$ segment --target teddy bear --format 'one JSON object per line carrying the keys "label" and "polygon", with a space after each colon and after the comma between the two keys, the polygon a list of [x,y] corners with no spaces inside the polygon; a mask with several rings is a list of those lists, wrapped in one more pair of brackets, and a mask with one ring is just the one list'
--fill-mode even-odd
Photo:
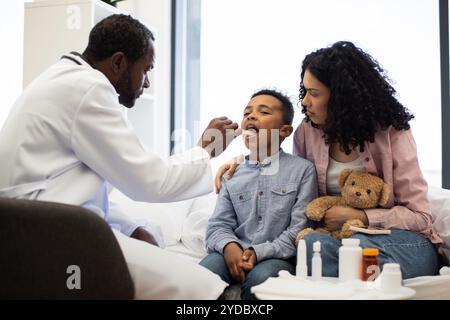
{"label": "teddy bear", "polygon": [[[306,214],[309,219],[315,221],[321,221],[325,215],[326,211],[333,206],[344,206],[362,209],[376,208],[379,205],[383,206],[388,202],[390,191],[389,186],[380,178],[368,173],[349,169],[345,169],[339,174],[338,182],[341,187],[341,196],[323,196],[315,199],[309,203],[306,209]],[[351,219],[344,223],[341,230],[330,232],[324,228],[313,229],[309,228],[302,230],[297,234],[296,243],[307,234],[316,233],[326,233],[337,239],[347,238],[357,232],[350,229],[350,226],[365,227],[362,221],[358,219]]]}

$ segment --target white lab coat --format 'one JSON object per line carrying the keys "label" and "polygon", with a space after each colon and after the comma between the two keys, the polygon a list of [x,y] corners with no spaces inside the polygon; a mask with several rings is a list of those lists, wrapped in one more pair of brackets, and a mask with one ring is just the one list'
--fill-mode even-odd
{"label": "white lab coat", "polygon": [[107,182],[135,201],[162,202],[182,200],[212,192],[212,179],[208,153],[200,147],[196,147],[182,154],[164,160],[143,147],[126,117],[125,107],[119,104],[115,89],[104,75],[90,66],[78,56],[68,54],[81,65],[67,59],[63,59],[49,68],[29,85],[16,102],[0,134],[0,197],[23,198],[66,203],[87,207],[103,217],[110,225],[118,226],[123,233],[130,235],[138,225],[119,210],[109,210]]}

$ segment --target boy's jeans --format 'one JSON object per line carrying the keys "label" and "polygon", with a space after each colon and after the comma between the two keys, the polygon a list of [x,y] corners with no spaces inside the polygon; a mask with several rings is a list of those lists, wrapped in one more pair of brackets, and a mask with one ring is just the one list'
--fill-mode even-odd
{"label": "boy's jeans", "polygon": [[[369,235],[358,233],[350,237],[360,239],[360,246],[363,248],[369,247],[374,248],[378,248],[380,252],[378,259],[381,267],[384,263],[396,263],[400,264],[403,279],[411,278],[419,276],[432,275],[437,275],[440,265],[440,259],[436,247],[429,240],[414,232],[402,230],[391,230],[391,235]],[[311,275],[311,261],[313,253],[313,244],[316,240],[321,242],[321,248],[322,268],[323,276],[334,277],[338,277],[338,251],[342,242],[325,234],[316,234],[309,234],[304,237],[307,247],[307,259],[309,275]]]}
{"label": "boy's jeans", "polygon": [[[255,286],[265,281],[270,277],[277,277],[279,271],[286,270],[292,274],[295,274],[295,257],[289,260],[275,259],[267,259],[256,264],[252,270],[246,273],[244,282],[241,285],[241,299],[246,300],[253,300],[257,298],[250,291],[251,287]],[[222,280],[230,284],[230,285],[236,283],[231,277],[224,259],[223,255],[216,252],[214,252],[207,255],[199,264],[202,265],[220,276]]]}

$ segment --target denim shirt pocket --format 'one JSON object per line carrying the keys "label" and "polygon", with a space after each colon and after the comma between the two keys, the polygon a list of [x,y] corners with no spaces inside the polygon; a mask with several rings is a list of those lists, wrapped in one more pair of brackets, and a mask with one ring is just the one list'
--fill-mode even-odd
{"label": "denim shirt pocket", "polygon": [[293,183],[289,184],[277,185],[271,188],[271,197],[269,207],[271,212],[277,212],[284,213],[289,210],[289,214],[296,200],[297,194],[297,184]]}
{"label": "denim shirt pocket", "polygon": [[247,218],[251,211],[252,205],[252,192],[250,191],[246,191],[244,192],[240,192],[232,194],[230,194],[231,201],[235,210],[238,219],[238,223],[242,223],[242,220],[248,219]]}

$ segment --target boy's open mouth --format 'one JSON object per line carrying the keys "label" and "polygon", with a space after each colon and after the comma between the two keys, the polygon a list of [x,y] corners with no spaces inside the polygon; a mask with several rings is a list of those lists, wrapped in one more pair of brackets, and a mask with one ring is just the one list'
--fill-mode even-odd
{"label": "boy's open mouth", "polygon": [[245,130],[243,130],[243,134],[246,135],[254,135],[258,133],[259,131],[259,129],[255,126],[251,124],[250,124],[246,126]]}

